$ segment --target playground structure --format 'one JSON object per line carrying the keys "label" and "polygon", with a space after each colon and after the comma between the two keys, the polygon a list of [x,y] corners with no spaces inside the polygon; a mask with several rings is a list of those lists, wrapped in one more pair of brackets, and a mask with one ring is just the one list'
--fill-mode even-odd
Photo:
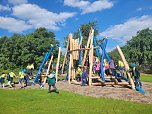
{"label": "playground structure", "polygon": [[[88,67],[89,75],[88,80],[88,84],[89,86],[94,85],[99,85],[103,86],[110,85],[124,85],[129,86],[133,89],[135,89],[135,86],[129,72],[129,67],[125,58],[119,46],[116,47],[121,58],[125,66],[125,70],[128,76],[129,82],[124,82],[126,81],[120,82],[118,82],[115,76],[105,76],[103,62],[105,58],[109,61],[108,62],[111,60],[106,51],[106,47],[107,41],[106,37],[103,41],[104,41],[104,43],[97,46],[95,37],[94,36],[94,29],[91,28],[89,34],[87,44],[84,49],[83,47],[82,49],[82,38],[83,40],[80,30],[79,33],[79,38],[77,39],[73,39],[72,34],[69,34],[68,39],[65,56],[64,55],[64,60],[62,66],[62,73],[64,73],[64,67],[66,60],[70,60],[68,62],[68,83],[70,84],[72,83],[77,84],[81,84],[80,82],[76,81],[76,70],[74,66],[74,62],[79,60],[79,65],[77,66],[81,66],[82,69],[86,65],[87,59],[89,63]],[[100,59],[101,65],[100,63],[101,72],[101,76],[96,76],[98,75],[93,74],[92,70],[93,65],[93,61],[94,49],[96,53],[95,53],[98,58],[99,56],[99,51],[100,47],[102,51],[101,61]],[[96,81],[93,81],[94,80]]]}
{"label": "playground structure", "polygon": [[[94,85],[94,86],[98,85],[103,86],[110,85],[115,86],[113,85],[127,86],[132,87],[130,88],[135,89],[143,93],[145,93],[145,92],[142,88],[138,87],[135,87],[133,80],[130,75],[129,68],[129,66],[124,56],[124,55],[119,46],[116,46],[116,48],[121,58],[125,68],[125,71],[128,77],[128,81],[122,80],[124,81],[119,81],[117,76],[112,75],[108,75],[108,77],[105,73],[104,66],[104,59],[107,59],[109,63],[111,60],[111,59],[106,51],[106,47],[108,39],[106,38],[103,39],[103,43],[97,44],[100,46],[97,46],[96,38],[94,36],[94,29],[91,28],[89,32],[88,39],[86,46],[82,46],[82,42],[83,38],[81,34],[81,32],[79,29],[79,38],[77,39],[73,39],[72,34],[69,34],[68,36],[68,40],[65,54],[62,66],[62,76],[64,73],[64,69],[66,61],[67,61],[68,65],[67,73],[68,77],[68,83],[71,84],[77,84],[81,85],[81,82],[76,80],[76,69],[78,66],[82,68],[86,67],[87,68],[89,72],[88,79],[88,84],[89,86]],[[51,45],[50,51],[46,53],[44,58],[41,64],[34,80],[34,83],[37,83],[39,74],[40,73],[45,77],[44,79],[43,86],[46,82],[47,76],[49,75],[51,66],[53,59],[53,54],[52,54],[54,47],[55,46]],[[94,74],[92,70],[93,70],[93,57],[94,55],[99,58],[101,58],[100,61],[100,75]],[[58,47],[58,56],[56,64],[55,71],[56,82],[58,81],[59,61],[60,61],[61,47]],[[44,66],[48,61],[49,60],[48,68],[47,68],[46,72],[41,73]],[[78,62],[78,65],[75,65],[75,62]],[[100,51],[101,53],[98,52]],[[50,57],[50,61],[49,59]]]}

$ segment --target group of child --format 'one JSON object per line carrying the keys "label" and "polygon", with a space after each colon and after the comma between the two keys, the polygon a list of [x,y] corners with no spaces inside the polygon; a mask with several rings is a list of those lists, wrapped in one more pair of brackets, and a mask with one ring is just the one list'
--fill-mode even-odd
{"label": "group of child", "polygon": [[[29,65],[25,68],[27,69],[20,70],[18,76],[19,79],[18,80],[20,87],[20,88],[24,88],[29,85],[34,85],[34,82],[30,82],[30,79],[32,79],[34,75],[33,76],[34,65],[32,64],[27,64]],[[11,89],[14,85],[15,87],[15,81],[13,85],[13,79],[18,77],[16,75],[16,74],[12,72],[9,73],[2,73],[0,77],[0,87],[4,88],[5,86],[5,82],[6,78],[8,80],[8,84],[7,84]],[[48,85],[49,85],[48,93],[51,93],[51,85],[54,89],[53,90],[54,92],[59,93],[58,89],[56,88],[55,83],[56,82],[54,70],[51,70],[50,73],[51,74],[47,76]],[[37,80],[39,81],[35,83],[39,84],[41,88],[43,87],[42,82],[42,77],[40,72],[38,75],[39,80]]]}
{"label": "group of child", "polygon": [[0,87],[4,88],[5,86],[5,79],[9,80],[8,81],[8,86],[12,88],[12,86],[13,78],[17,76],[12,72],[8,73],[4,73],[4,71],[0,77]]}
{"label": "group of child", "polygon": [[[112,59],[109,61],[108,62],[105,58],[104,61],[104,72],[106,75],[110,75],[115,76],[119,83],[120,82],[121,82],[122,79],[126,81],[127,82],[129,82],[128,76],[126,79],[125,75],[124,77],[125,69],[123,62],[119,60],[117,65],[115,64],[113,59]],[[81,81],[82,82],[82,86],[85,86],[87,84],[88,76],[88,71],[86,65],[83,69],[81,66],[78,66],[78,68],[76,72],[76,77],[77,81]],[[138,68],[137,68],[135,63],[134,62],[131,66],[131,69],[129,69],[131,76],[134,80],[135,86],[140,87],[141,89],[142,85],[142,84],[140,80],[140,72]],[[99,60],[99,58],[95,57],[93,59],[93,73],[99,76],[101,76],[100,65],[101,64]],[[118,72],[119,70],[119,74]]]}
{"label": "group of child", "polygon": [[[118,61],[118,68],[120,73],[117,73],[116,70],[115,64],[113,60],[111,58],[111,60],[109,63],[105,58],[104,63],[104,70],[105,74],[109,75],[110,74],[114,76],[116,76],[116,78],[120,78],[125,80],[128,81],[128,79],[124,77],[124,65],[122,61]],[[35,83],[29,81],[32,76],[33,78],[33,74],[34,66],[33,64],[28,64],[27,68],[23,70],[20,70],[19,75],[19,80],[20,88],[23,88],[26,87],[28,84],[31,85]],[[78,66],[78,68],[76,72],[76,76],[77,80],[82,82],[82,86],[86,86],[88,81],[88,73],[87,66],[84,66],[83,68],[80,66]],[[134,77],[135,86],[140,87],[141,89],[142,85],[140,79],[140,72],[136,66],[137,65],[133,63],[132,66],[131,64],[132,69],[130,69],[130,71],[132,78]],[[12,72],[8,73],[2,73],[2,75],[0,77],[0,86],[4,88],[5,86],[5,80],[7,77],[9,87],[12,87],[12,84],[14,77],[18,77]],[[51,70],[50,75],[47,76],[48,86],[49,84],[48,93],[51,93],[51,86],[53,87],[55,92],[58,93],[59,93],[55,85],[56,80],[55,78],[55,74],[54,70]],[[101,75],[100,70],[100,64],[101,64],[98,58],[94,58],[93,61],[93,73],[97,74],[99,76]],[[38,84],[43,87],[42,82],[41,72],[39,75],[39,82]],[[25,81],[25,86],[24,84]]]}

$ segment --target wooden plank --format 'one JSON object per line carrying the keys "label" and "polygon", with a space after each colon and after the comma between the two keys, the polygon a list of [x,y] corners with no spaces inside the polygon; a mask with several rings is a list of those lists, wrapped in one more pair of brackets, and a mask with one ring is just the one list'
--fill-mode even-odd
{"label": "wooden plank", "polygon": [[115,85],[131,85],[127,82],[119,82]]}
{"label": "wooden plank", "polygon": [[[92,83],[92,71],[93,63],[93,59],[91,59],[89,72],[89,87]],[[91,58],[93,58],[93,44],[92,47],[90,51],[92,52],[90,52],[91,54]]]}
{"label": "wooden plank", "polygon": [[129,68],[128,70],[129,66],[130,65],[128,65],[124,55],[119,46],[116,46],[116,48],[118,52],[119,53],[122,60],[124,64],[126,72],[127,72],[128,77],[130,81],[131,87],[133,89],[135,89],[135,86],[133,81],[131,77],[129,71],[128,73]]}
{"label": "wooden plank", "polygon": [[90,50],[92,48],[80,48],[82,49],[77,49],[69,50],[68,52],[78,51],[83,50]]}
{"label": "wooden plank", "polygon": [[[47,77],[49,73],[51,64],[53,59],[53,55],[52,55],[50,60],[49,63],[47,71],[46,76]],[[46,82],[46,79],[48,78],[44,78],[43,86]]]}
{"label": "wooden plank", "polygon": [[113,85],[118,85],[123,86],[124,85],[128,86],[130,84],[126,82],[124,83],[125,82],[120,82],[117,84],[116,84],[113,82],[108,82],[102,83],[104,82],[99,82],[97,83],[92,83],[93,86],[100,86]]}
{"label": "wooden plank", "polygon": [[91,79],[100,79],[100,77],[98,76],[93,76],[95,77],[91,77]]}
{"label": "wooden plank", "polygon": [[[83,50],[90,50],[92,48],[80,48],[82,49],[77,49],[69,50],[68,52],[78,51]],[[94,49],[99,48],[98,46],[96,47],[94,47]]]}
{"label": "wooden plank", "polygon": [[58,56],[56,67],[56,74],[55,72],[56,81],[57,83],[58,78],[58,74],[59,64],[61,51],[61,47],[59,47]]}
{"label": "wooden plank", "polygon": [[103,83],[92,83],[93,86],[105,86],[105,84]]}

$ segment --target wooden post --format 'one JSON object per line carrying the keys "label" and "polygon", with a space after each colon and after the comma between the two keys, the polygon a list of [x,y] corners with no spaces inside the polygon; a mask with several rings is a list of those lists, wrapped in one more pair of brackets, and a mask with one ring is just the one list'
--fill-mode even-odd
{"label": "wooden post", "polygon": [[68,77],[68,81],[70,85],[71,81],[70,83],[71,73],[71,66],[72,54],[70,52],[70,57],[69,66]]}
{"label": "wooden post", "polygon": [[[53,59],[53,55],[52,55],[50,60],[49,63],[47,71],[46,76],[49,74],[51,64]],[[43,84],[47,83],[46,82],[47,76],[46,78],[45,76]]]}
{"label": "wooden post", "polygon": [[72,71],[74,72],[73,76],[74,80],[76,76],[75,77],[76,73],[75,75],[75,69]]}
{"label": "wooden post", "polygon": [[[91,31],[90,29],[88,40],[86,48],[88,48],[91,41],[92,35],[94,31],[91,27]],[[82,62],[82,67],[84,67],[85,61],[87,54],[87,52],[89,51],[85,50],[84,55]]]}
{"label": "wooden post", "polygon": [[73,59],[73,55],[71,54],[72,55],[71,60],[71,74],[73,80],[74,71],[73,67],[74,67]]}
{"label": "wooden post", "polygon": [[135,86],[133,81],[131,77],[129,71],[128,73],[129,68],[128,70],[129,66],[126,60],[124,55],[119,46],[116,46],[116,48],[118,52],[119,53],[122,60],[124,64],[126,72],[127,72],[128,77],[130,81],[131,87],[133,89],[135,89]]}
{"label": "wooden post", "polygon": [[[78,39],[75,40],[76,45],[76,49],[80,49],[79,45],[78,44]],[[79,58],[79,53],[80,52],[76,51],[76,60],[80,59]]]}
{"label": "wooden post", "polygon": [[62,66],[62,74],[64,70],[64,67],[66,59],[69,46],[69,37],[68,35],[68,40],[66,50],[64,57],[64,60]]}
{"label": "wooden post", "polygon": [[91,55],[90,59],[91,57],[90,63],[89,76],[89,87],[92,83],[92,72],[93,62],[93,58],[92,60],[93,56],[93,48],[94,50],[93,46],[93,44],[90,51],[90,57]]}
{"label": "wooden post", "polygon": [[[70,56],[69,67],[68,75],[68,79],[69,85],[71,82],[70,81],[71,75],[72,71],[71,73],[72,61],[72,52],[70,52]],[[72,50],[72,34],[69,34],[69,40],[70,46],[70,50]]]}
{"label": "wooden post", "polygon": [[51,64],[53,59],[53,55],[52,54],[50,61],[49,62],[48,69],[46,75],[49,74]]}
{"label": "wooden post", "polygon": [[58,77],[58,71],[60,58],[61,51],[61,47],[59,47],[58,56],[56,67],[56,74],[55,72],[56,81],[57,83]]}

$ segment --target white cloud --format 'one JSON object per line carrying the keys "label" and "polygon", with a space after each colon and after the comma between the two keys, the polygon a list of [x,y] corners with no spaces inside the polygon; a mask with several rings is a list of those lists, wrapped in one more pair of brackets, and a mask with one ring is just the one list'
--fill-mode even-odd
{"label": "white cloud", "polygon": [[64,5],[66,5],[72,7],[76,7],[82,10],[82,14],[90,13],[94,12],[99,11],[110,8],[113,6],[113,3],[108,0],[98,0],[91,3],[91,2],[83,0],[64,0]]}
{"label": "white cloud", "polygon": [[65,21],[69,18],[73,17],[76,13],[72,12],[61,12],[57,14],[58,13],[54,13],[47,10],[39,7],[39,6],[32,4],[21,4],[23,5],[14,6],[13,9],[13,15],[21,19],[22,19],[26,20],[28,24],[30,24],[34,26],[34,28],[43,27],[47,28],[48,29],[55,30],[59,30],[60,26],[65,24]]}
{"label": "white cloud", "polygon": [[103,37],[107,36],[111,38],[119,41],[124,43],[132,38],[132,36],[135,36],[137,32],[138,31],[149,27],[150,28],[152,29],[152,15],[145,15],[141,17],[138,17],[132,18],[128,20],[122,24],[115,25],[110,27],[103,32],[99,34],[101,35],[99,36],[105,36]]}
{"label": "white cloud", "polygon": [[0,5],[0,11],[10,11],[12,9],[8,6],[6,6]]}
{"label": "white cloud", "polygon": [[15,5],[24,4],[28,2],[27,0],[8,0],[8,2]]}
{"label": "white cloud", "polygon": [[142,11],[143,9],[144,8],[140,8],[136,9],[136,11]]}
{"label": "white cloud", "polygon": [[78,0],[64,0],[64,5],[66,5],[72,7],[76,7],[80,8],[85,7],[88,5],[90,5],[90,2],[88,1],[80,0],[82,1]]}
{"label": "white cloud", "polygon": [[31,28],[31,25],[27,25],[24,21],[15,19],[10,17],[4,17],[0,16],[0,28],[8,30],[9,32],[20,33],[23,31],[24,31]]}

